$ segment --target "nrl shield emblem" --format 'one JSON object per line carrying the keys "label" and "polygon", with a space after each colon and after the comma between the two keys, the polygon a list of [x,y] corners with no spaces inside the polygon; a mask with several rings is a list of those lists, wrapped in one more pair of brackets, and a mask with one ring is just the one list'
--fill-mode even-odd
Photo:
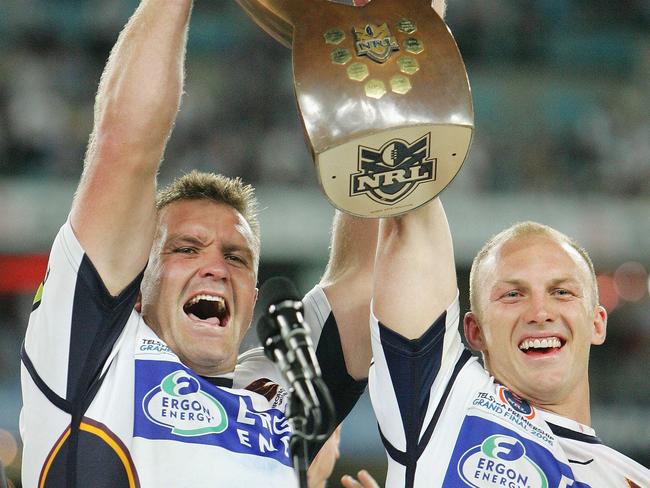
{"label": "nrl shield emblem", "polygon": [[386,22],[380,25],[368,24],[364,28],[354,27],[355,45],[356,51],[358,56],[366,55],[371,59],[379,63],[385,62],[394,50],[399,50],[399,45],[394,36],[392,36]]}
{"label": "nrl shield emblem", "polygon": [[436,180],[436,159],[430,159],[430,138],[432,134],[428,133],[419,139],[412,143],[399,139],[390,140],[378,149],[359,146],[359,172],[351,175],[351,187],[350,196],[366,194],[376,202],[388,205],[398,202],[407,196],[416,188],[419,183]]}

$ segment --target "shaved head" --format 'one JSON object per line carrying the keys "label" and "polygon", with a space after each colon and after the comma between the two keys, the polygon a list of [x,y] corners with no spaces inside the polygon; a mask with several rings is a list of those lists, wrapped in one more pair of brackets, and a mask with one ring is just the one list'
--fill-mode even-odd
{"label": "shaved head", "polygon": [[479,294],[481,287],[482,266],[489,256],[494,256],[495,251],[508,241],[531,235],[545,236],[556,241],[561,244],[567,244],[584,263],[589,277],[589,288],[591,303],[594,307],[599,304],[598,290],[594,266],[586,250],[579,245],[576,241],[564,234],[548,226],[530,221],[517,223],[494,236],[486,242],[474,259],[470,272],[470,309],[480,317],[481,313]]}

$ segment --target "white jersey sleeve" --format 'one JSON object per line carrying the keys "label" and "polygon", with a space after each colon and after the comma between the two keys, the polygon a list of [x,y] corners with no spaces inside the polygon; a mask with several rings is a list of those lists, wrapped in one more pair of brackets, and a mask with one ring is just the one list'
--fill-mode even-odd
{"label": "white jersey sleeve", "polygon": [[78,242],[68,221],[61,228],[53,244],[45,278],[35,298],[21,354],[25,371],[50,400],[70,410],[83,400],[89,402],[88,391],[100,375],[133,309],[138,293],[142,273],[116,297],[110,295],[94,267]]}
{"label": "white jersey sleeve", "polygon": [[375,316],[371,314],[371,338],[374,358],[369,375],[370,396],[380,428],[380,436],[389,456],[389,468],[387,486],[406,486],[413,482],[418,454],[427,444],[439,419],[443,407],[460,369],[469,362],[475,360],[463,346],[458,332],[459,304],[457,298],[420,338],[410,341],[380,324]]}
{"label": "white jersey sleeve", "polygon": [[337,322],[325,293],[320,286],[315,286],[303,299],[305,310],[305,320],[310,327],[312,339],[316,348],[316,355],[323,375],[323,379],[328,388],[333,400],[335,408],[335,425],[340,424],[354,407],[367,386],[367,380],[356,380],[348,373],[343,353]]}
{"label": "white jersey sleeve", "polygon": [[125,327],[131,316],[138,293],[141,274],[117,297],[111,296],[76,238],[68,220],[61,228],[54,241],[49,258],[46,276],[35,297],[21,353],[21,378],[23,397],[20,426],[23,443],[23,486],[36,486],[38,477],[44,478],[47,466],[53,466],[52,472],[59,470],[56,463],[44,464],[44,460],[51,458],[55,445],[59,446],[71,421],[75,424],[71,438],[78,434],[82,417],[91,404],[101,385],[109,363],[115,356],[116,346],[122,340]]}

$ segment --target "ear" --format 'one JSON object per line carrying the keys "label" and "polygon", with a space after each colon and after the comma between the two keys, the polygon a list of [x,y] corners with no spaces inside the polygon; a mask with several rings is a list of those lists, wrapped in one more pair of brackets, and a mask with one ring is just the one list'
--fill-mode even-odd
{"label": "ear", "polygon": [[135,304],[135,307],[134,307],[137,313],[141,314],[142,312],[142,294],[140,291],[138,294],[138,297]]}
{"label": "ear", "polygon": [[604,307],[600,306],[595,307],[594,314],[594,318],[591,345],[600,345],[604,343],[606,337],[607,317],[607,313]]}
{"label": "ear", "polygon": [[465,337],[469,345],[473,350],[483,352],[486,348],[485,339],[478,319],[475,313],[471,312],[467,312],[464,317],[463,324]]}

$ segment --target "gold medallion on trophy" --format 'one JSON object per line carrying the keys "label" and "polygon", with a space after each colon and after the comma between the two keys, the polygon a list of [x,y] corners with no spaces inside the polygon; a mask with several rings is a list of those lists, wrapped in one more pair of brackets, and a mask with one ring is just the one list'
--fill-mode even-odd
{"label": "gold medallion on trophy", "polygon": [[279,41],[292,49],[295,93],[307,140],[313,155],[320,184],[325,194],[334,206],[345,212],[362,217],[385,217],[407,212],[424,204],[439,194],[457,174],[469,151],[474,125],[470,88],[464,64],[451,32],[426,0],[237,0],[240,4],[262,28]]}

